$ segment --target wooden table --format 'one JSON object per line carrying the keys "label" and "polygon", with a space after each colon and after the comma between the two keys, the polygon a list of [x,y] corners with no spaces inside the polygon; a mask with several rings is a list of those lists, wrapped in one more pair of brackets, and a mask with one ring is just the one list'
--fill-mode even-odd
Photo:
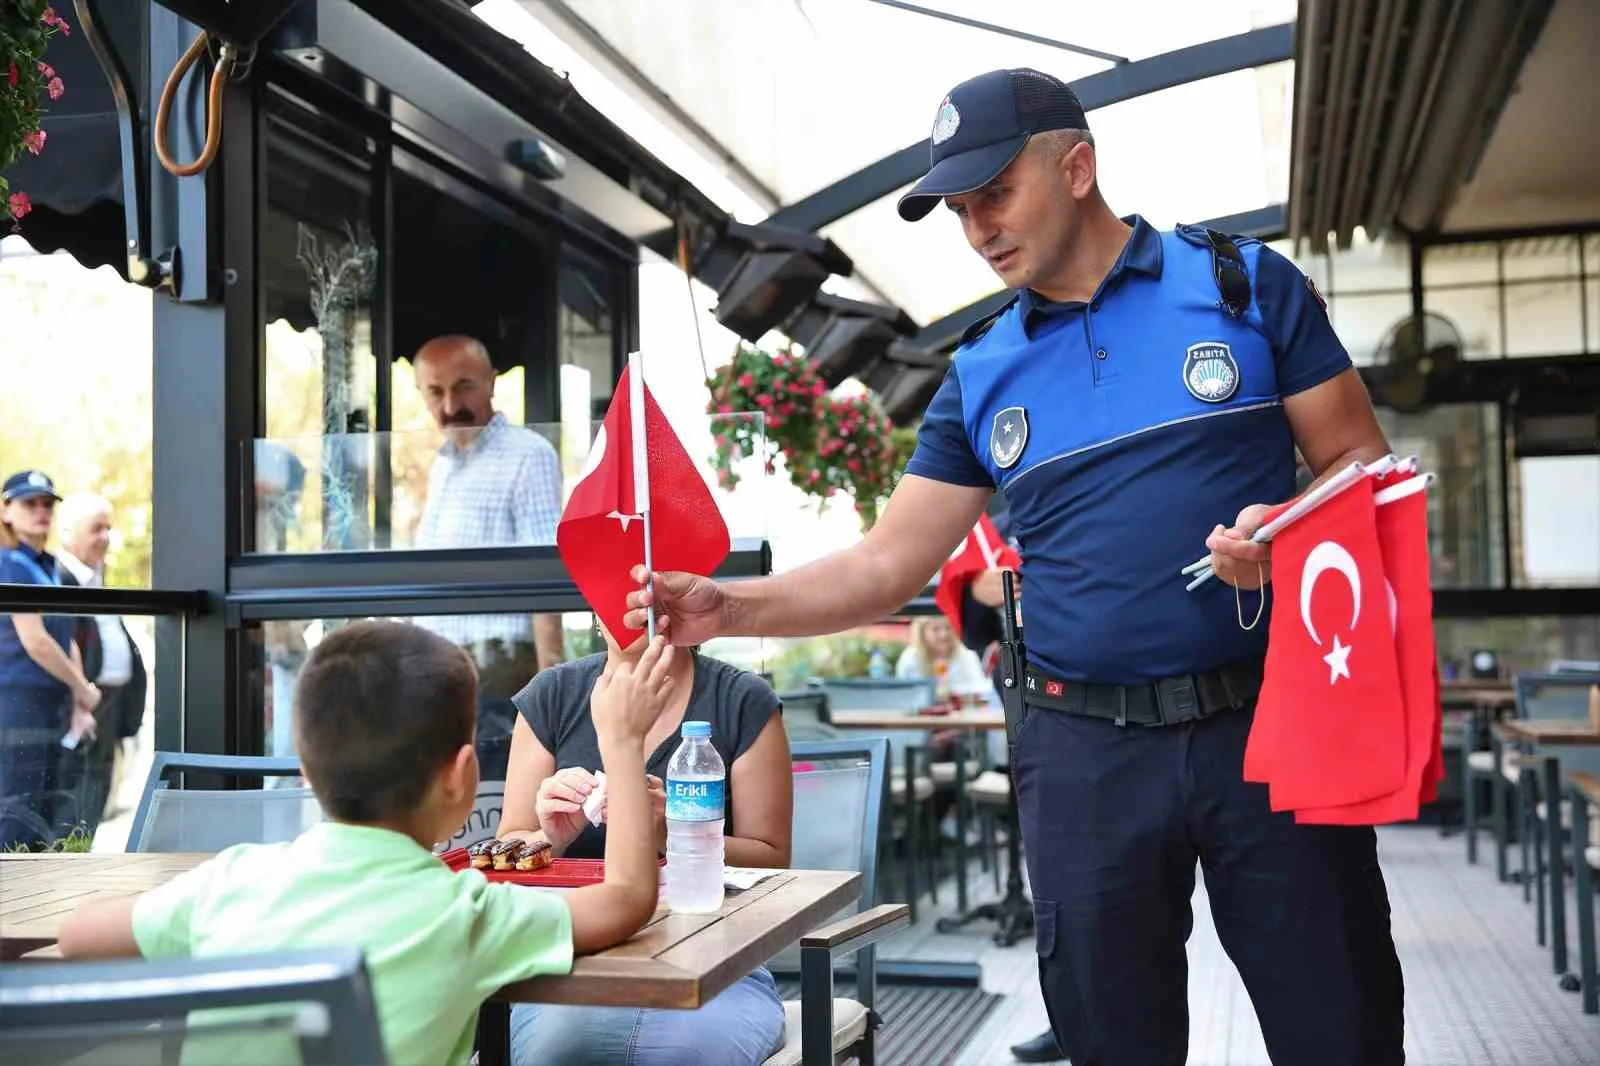
{"label": "wooden table", "polygon": [[[702,915],[678,914],[661,909],[637,935],[605,952],[577,958],[570,974],[534,978],[507,987],[495,998],[505,1001],[693,1009],[700,1006],[859,898],[861,874],[851,871],[786,870],[728,898],[719,912]],[[63,920],[84,901],[132,896],[159,885],[205,860],[207,855],[140,853],[93,855],[0,855],[0,961],[54,945]]]}
{"label": "wooden table", "polygon": [[1564,745],[1581,746],[1600,745],[1600,734],[1588,718],[1576,719],[1526,719],[1512,718],[1496,723],[1495,727],[1504,739],[1542,745]]}

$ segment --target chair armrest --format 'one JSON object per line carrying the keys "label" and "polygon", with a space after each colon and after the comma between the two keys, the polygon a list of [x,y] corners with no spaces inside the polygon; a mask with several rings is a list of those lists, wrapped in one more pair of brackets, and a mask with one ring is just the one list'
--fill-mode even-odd
{"label": "chair armrest", "polygon": [[907,924],[909,919],[909,907],[905,904],[882,904],[814,931],[800,938],[801,949],[823,949],[831,952],[853,950],[879,940]]}
{"label": "chair armrest", "polygon": [[[858,951],[858,1000],[870,1011],[873,1005],[875,986],[875,943],[906,925],[909,919],[909,907],[905,904],[883,904],[819,929],[801,938],[801,1013],[802,1063],[806,1066],[833,1066],[833,956],[835,952]],[[868,1026],[877,1024],[869,1016]]]}

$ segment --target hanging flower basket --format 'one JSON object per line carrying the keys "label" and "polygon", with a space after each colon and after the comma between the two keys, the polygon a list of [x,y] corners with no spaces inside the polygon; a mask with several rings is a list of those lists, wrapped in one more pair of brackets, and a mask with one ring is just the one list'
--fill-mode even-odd
{"label": "hanging flower basket", "polygon": [[61,78],[44,59],[47,43],[58,33],[70,36],[70,26],[43,0],[0,0],[0,222],[17,222],[33,209],[27,192],[10,188],[4,174],[24,150],[38,156],[45,148],[47,134],[39,128],[40,101],[43,96],[54,102],[64,94],[65,88]]}
{"label": "hanging flower basket", "polygon": [[[905,464],[914,435],[908,430],[896,430],[870,395],[834,398],[809,362],[789,351],[772,354],[741,343],[732,361],[711,377],[709,411],[712,415],[759,411],[766,415],[764,460],[769,474],[775,472],[775,459],[781,453],[792,484],[823,502],[838,492],[850,494],[865,529],[876,521],[879,506],[892,490]],[[721,487],[731,490],[739,480],[732,467],[738,460],[754,456],[760,444],[759,430],[750,420],[732,420],[716,428],[713,461]]]}

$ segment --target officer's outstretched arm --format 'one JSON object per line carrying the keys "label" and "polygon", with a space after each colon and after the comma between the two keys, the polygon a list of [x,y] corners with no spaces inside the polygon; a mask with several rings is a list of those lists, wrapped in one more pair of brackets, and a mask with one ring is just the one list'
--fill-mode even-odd
{"label": "officer's outstretched arm", "polygon": [[791,571],[759,580],[726,583],[730,633],[773,636],[801,636],[831,633],[879,621],[921,591],[975,524],[992,495],[992,488],[957,485],[909,474],[901,478],[879,520],[859,543]]}

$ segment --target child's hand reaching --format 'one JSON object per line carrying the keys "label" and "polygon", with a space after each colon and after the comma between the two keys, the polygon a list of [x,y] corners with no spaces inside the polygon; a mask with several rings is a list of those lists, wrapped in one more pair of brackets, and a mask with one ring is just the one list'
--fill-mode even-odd
{"label": "child's hand reaching", "polygon": [[606,669],[595,683],[590,700],[591,716],[600,745],[623,744],[642,750],[643,740],[664,706],[672,685],[671,667],[675,649],[659,636],[634,664],[619,663]]}

